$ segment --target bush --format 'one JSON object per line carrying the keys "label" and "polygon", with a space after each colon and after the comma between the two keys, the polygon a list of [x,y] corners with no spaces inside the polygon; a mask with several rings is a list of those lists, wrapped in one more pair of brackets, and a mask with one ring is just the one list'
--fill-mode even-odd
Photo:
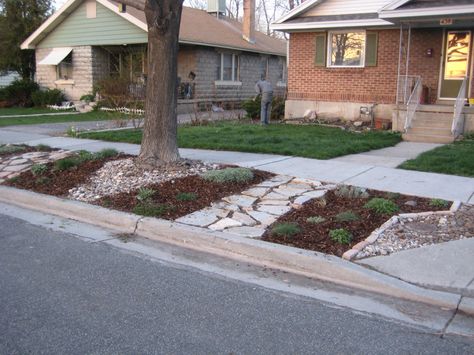
{"label": "bush", "polygon": [[83,162],[78,156],[74,157],[69,157],[58,160],[54,163],[54,170],[61,171],[63,171],[71,169],[78,166],[79,165]]}
{"label": "bush", "polygon": [[[246,117],[252,119],[259,119],[261,111],[261,95],[258,95],[256,98],[245,101],[242,103],[242,107],[247,113]],[[285,111],[285,99],[282,97],[274,97],[272,101],[271,120],[278,120],[284,117]]]}
{"label": "bush", "polygon": [[48,105],[60,105],[65,99],[63,92],[57,89],[49,89],[45,90],[40,90],[33,92],[31,96],[34,106],[39,107],[44,107]]}
{"label": "bush", "polygon": [[94,93],[91,93],[83,95],[80,97],[80,101],[84,101],[88,103],[96,101],[95,100],[96,94]]}
{"label": "bush", "polygon": [[197,195],[195,193],[191,193],[183,192],[176,195],[176,200],[181,201],[194,201],[197,199]]}
{"label": "bush", "polygon": [[279,120],[283,118],[284,118],[285,112],[285,101],[286,101],[284,97],[274,97],[272,101],[272,105],[271,118],[273,120]]}
{"label": "bush", "polygon": [[42,175],[47,172],[48,168],[47,165],[43,164],[35,164],[31,166],[31,171],[34,176],[38,176]]}
{"label": "bush", "polygon": [[274,226],[273,227],[271,233],[275,235],[290,237],[295,235],[299,233],[301,231],[300,227],[296,224],[292,223],[281,223]]}
{"label": "bush", "polygon": [[326,221],[326,218],[319,216],[311,216],[313,217],[308,217],[306,221],[309,223],[314,224],[318,224],[322,223]]}
{"label": "bush", "polygon": [[450,202],[442,199],[431,199],[429,203],[430,206],[438,208],[447,208],[450,204]]}
{"label": "bush", "polygon": [[345,211],[340,213],[335,216],[336,221],[341,222],[348,222],[353,221],[357,221],[361,218],[358,215],[351,211]]}
{"label": "bush", "polygon": [[352,240],[352,234],[348,231],[344,229],[333,229],[335,230],[330,230],[329,235],[330,239],[335,242],[342,244],[350,244]]}
{"label": "bush", "polygon": [[103,149],[95,154],[95,158],[98,159],[105,159],[117,156],[119,153],[118,151],[112,148],[105,148],[107,149]]}
{"label": "bush", "polygon": [[335,193],[335,195],[339,197],[351,199],[360,198],[364,198],[364,199],[369,197],[369,195],[366,189],[354,186],[342,185],[338,186],[334,193]]}
{"label": "bush", "polygon": [[31,107],[33,105],[32,96],[33,93],[39,90],[39,86],[34,82],[30,80],[16,80],[8,86],[3,89],[0,95],[2,98],[0,99],[7,101],[9,106]]}
{"label": "bush", "polygon": [[143,202],[149,201],[153,196],[157,192],[154,190],[149,188],[141,187],[138,191],[136,198],[140,201]]}
{"label": "bush", "polygon": [[217,183],[235,183],[246,182],[251,181],[254,177],[252,170],[247,168],[228,168],[221,170],[211,170],[206,172],[201,176],[204,180]]}
{"label": "bush", "polygon": [[382,198],[373,198],[363,206],[366,208],[372,210],[378,214],[393,214],[399,211],[399,207],[393,202],[389,200]]}

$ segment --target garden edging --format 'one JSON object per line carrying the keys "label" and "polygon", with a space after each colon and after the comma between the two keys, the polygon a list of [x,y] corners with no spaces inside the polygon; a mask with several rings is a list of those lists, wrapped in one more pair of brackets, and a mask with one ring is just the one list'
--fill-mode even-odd
{"label": "garden edging", "polygon": [[349,287],[402,299],[428,304],[453,310],[457,307],[459,296],[443,292],[424,289],[333,256],[247,238],[223,232],[215,231],[154,218],[147,218],[83,203],[4,186],[0,186],[0,201],[26,208],[107,228],[122,233],[135,233],[146,238],[195,250],[219,255],[237,260],[281,270]]}

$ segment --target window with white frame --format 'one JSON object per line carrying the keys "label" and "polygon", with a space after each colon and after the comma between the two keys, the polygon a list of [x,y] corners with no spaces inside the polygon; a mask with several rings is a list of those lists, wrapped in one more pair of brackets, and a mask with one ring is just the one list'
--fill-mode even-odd
{"label": "window with white frame", "polygon": [[239,82],[239,56],[235,54],[225,53],[220,53],[220,62],[218,66],[217,75],[217,81]]}
{"label": "window with white frame", "polygon": [[330,67],[363,67],[365,62],[366,35],[365,31],[332,31],[334,32],[329,32],[327,64]]}
{"label": "window with white frame", "polygon": [[279,58],[278,65],[278,84],[281,85],[286,84],[287,78],[287,67],[286,60],[282,58]]}
{"label": "window with white frame", "polygon": [[71,80],[73,77],[72,55],[71,51],[57,66],[57,79],[60,80]]}

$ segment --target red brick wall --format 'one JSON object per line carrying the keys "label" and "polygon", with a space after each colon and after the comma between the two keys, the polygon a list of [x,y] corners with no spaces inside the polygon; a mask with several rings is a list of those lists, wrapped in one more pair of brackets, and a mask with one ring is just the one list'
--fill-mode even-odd
{"label": "red brick wall", "polygon": [[[289,99],[304,100],[357,102],[392,104],[396,101],[397,76],[399,52],[399,42],[400,34],[399,30],[380,30],[378,38],[378,51],[377,66],[362,68],[332,68],[316,67],[314,63],[315,51],[315,33],[292,33],[290,40],[290,53],[288,87]],[[412,36],[409,75],[422,75],[423,83],[432,89],[431,100],[436,101],[442,43],[442,30],[412,30]],[[427,48],[433,48],[433,57],[426,57],[425,52]],[[404,67],[402,73],[405,74]]]}

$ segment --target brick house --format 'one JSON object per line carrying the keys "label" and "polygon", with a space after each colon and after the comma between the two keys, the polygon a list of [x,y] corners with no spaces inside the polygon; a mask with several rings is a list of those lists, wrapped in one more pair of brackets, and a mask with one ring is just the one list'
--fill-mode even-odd
{"label": "brick house", "polygon": [[[120,4],[110,0],[69,0],[22,44],[22,49],[36,49],[36,80],[43,88],[57,88],[63,91],[68,99],[75,101],[85,94],[92,92],[94,86],[104,78],[118,76],[129,78],[133,85],[134,92],[144,92],[147,70],[147,26],[144,12]],[[207,11],[187,7],[183,8],[179,40],[178,75],[181,90],[178,111],[189,112],[195,103],[240,101],[255,96],[254,85],[261,75],[267,75],[281,94],[286,92],[286,42],[255,31],[254,15],[251,9],[255,7],[255,0],[251,0],[243,24],[225,16],[225,0],[209,0]]]}
{"label": "brick house", "polygon": [[391,120],[394,130],[403,131],[405,139],[419,141],[448,142],[464,132],[474,130],[474,108],[465,107],[466,99],[474,97],[474,80],[470,80],[474,69],[472,31],[474,27],[474,0],[365,0],[308,0],[271,25],[273,29],[290,33],[288,61],[288,99],[286,105],[286,118],[298,118],[311,111],[352,120],[377,118]]}

